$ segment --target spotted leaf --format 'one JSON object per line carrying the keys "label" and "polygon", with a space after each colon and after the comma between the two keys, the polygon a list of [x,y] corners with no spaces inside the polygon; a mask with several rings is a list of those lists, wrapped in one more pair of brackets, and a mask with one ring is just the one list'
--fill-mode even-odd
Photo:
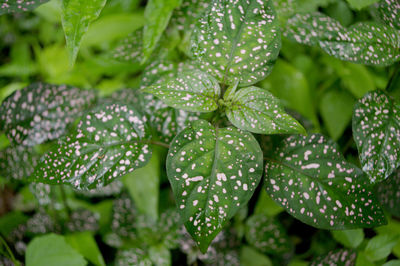
{"label": "spotted leaf", "polygon": [[380,202],[385,208],[388,211],[395,216],[400,217],[400,168],[388,178],[385,180],[377,184],[376,189],[376,193],[377,197]]}
{"label": "spotted leaf", "polygon": [[400,34],[398,30],[374,22],[364,23],[357,23],[348,28],[343,27],[339,22],[319,12],[307,14],[297,14],[288,21],[288,27],[285,34],[289,39],[308,45],[319,45],[324,51],[333,56],[342,60],[361,64],[385,66],[392,64],[400,59]]}
{"label": "spotted leaf", "polygon": [[50,0],[4,0],[6,1],[1,1],[0,6],[0,15],[12,13],[23,12],[29,11],[34,9],[40,5],[49,1]]}
{"label": "spotted leaf", "polygon": [[282,254],[287,253],[291,251],[292,247],[290,240],[287,235],[282,225],[277,221],[270,217],[266,216],[263,214],[257,214],[259,215],[254,215],[249,218],[246,223],[246,234],[245,234],[247,242],[256,248],[260,251],[264,253],[275,254]]}
{"label": "spotted leaf", "polygon": [[339,230],[379,226],[386,223],[386,219],[371,190],[368,180],[360,169],[345,161],[344,157],[339,153],[336,144],[317,133],[306,137],[298,135],[287,138],[279,147],[272,158],[267,160],[265,185],[267,191],[274,200],[293,216],[305,223],[321,229]]}
{"label": "spotted leaf", "polygon": [[81,115],[83,110],[93,103],[96,97],[93,91],[79,89],[74,87],[63,85],[54,85],[39,83],[35,83],[23,89],[16,91],[7,98],[4,101],[0,107],[0,124],[4,124],[4,129],[9,139],[15,143],[27,146],[31,146],[42,143],[49,140],[57,139],[65,133],[68,126],[73,122]]}
{"label": "spotted leaf", "polygon": [[272,1],[242,0],[237,1],[227,0],[214,0],[205,13],[196,25],[192,35],[191,50],[193,54],[201,64],[201,68],[214,76],[221,82],[225,84],[233,84],[239,80],[241,86],[253,84],[265,78],[271,71],[274,63],[279,53],[281,45],[279,22],[273,9]]}
{"label": "spotted leaf", "polygon": [[215,128],[205,120],[199,120],[194,122],[175,137],[171,144],[168,154],[166,166],[167,174],[173,190],[181,217],[188,231],[199,246],[202,253],[206,252],[209,245],[231,217],[250,199],[261,178],[263,161],[262,152],[255,138],[251,134],[233,127],[223,128]]}
{"label": "spotted leaf", "polygon": [[400,104],[393,100],[382,91],[373,91],[368,93],[356,103],[353,113],[353,135],[358,149],[363,171],[369,175],[371,182],[378,182],[387,178],[396,168],[400,166]]}
{"label": "spotted leaf", "polygon": [[161,99],[166,104],[172,107],[184,110],[196,112],[210,112],[216,110],[218,107],[217,101],[220,94],[220,88],[218,82],[213,77],[206,73],[196,70],[191,70],[178,74],[178,76],[164,83],[146,88],[143,91],[154,95]]}
{"label": "spotted leaf", "polygon": [[342,249],[340,250],[332,251],[325,255],[320,256],[313,260],[311,264],[312,266],[327,265],[335,265],[340,266],[338,265],[348,266],[355,265],[356,261],[357,253],[354,251],[346,249]]}
{"label": "spotted leaf", "polygon": [[243,88],[236,92],[233,96],[226,99],[227,103],[226,114],[229,120],[236,126],[241,129],[256,133],[265,134],[270,134],[283,133],[287,134],[294,133],[305,133],[305,129],[301,126],[302,125],[285,112],[278,99],[273,96],[269,91],[252,86],[252,87]]}
{"label": "spotted leaf", "polygon": [[34,169],[37,164],[40,157],[35,151],[32,147],[27,147],[19,145],[20,146],[10,146],[5,149],[0,151],[0,175],[7,178],[11,177],[12,178],[21,180],[26,179],[32,174]]}
{"label": "spotted leaf", "polygon": [[79,123],[75,132],[71,135],[65,138],[42,158],[33,175],[32,181],[53,184],[58,184],[62,183],[69,184],[78,189],[86,190],[105,186],[113,181],[117,178],[145,165],[151,159],[151,153],[148,141],[150,134],[142,116],[131,105],[115,104],[104,104],[96,107],[87,114]]}
{"label": "spotted leaf", "polygon": [[119,41],[119,42],[112,52],[112,57],[118,61],[136,63],[140,63],[143,59],[143,55],[142,50],[143,44],[142,40],[143,32],[142,28],[135,31],[125,38]]}
{"label": "spotted leaf", "polygon": [[129,248],[131,249],[119,250],[117,253],[115,261],[115,265],[118,266],[134,265],[147,266],[152,266],[153,264],[149,257],[149,256],[148,252],[144,249],[140,248]]}
{"label": "spotted leaf", "polygon": [[387,25],[393,28],[394,27],[400,30],[400,1],[398,0],[382,0],[384,1],[380,1],[379,8],[379,12],[382,19]]}

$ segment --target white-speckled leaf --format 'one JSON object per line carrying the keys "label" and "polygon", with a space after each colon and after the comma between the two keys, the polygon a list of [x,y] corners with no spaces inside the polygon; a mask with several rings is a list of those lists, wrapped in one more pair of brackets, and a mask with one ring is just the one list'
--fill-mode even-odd
{"label": "white-speckled leaf", "polygon": [[76,210],[75,210],[70,214],[69,219],[64,225],[66,229],[70,232],[83,232],[87,231],[96,232],[99,228],[99,214],[86,209],[78,209]]}
{"label": "white-speckled leaf", "polygon": [[169,150],[166,164],[168,177],[172,187],[182,219],[187,229],[204,254],[207,250],[209,244],[222,229],[227,222],[251,197],[261,178],[263,161],[262,152],[256,140],[251,134],[232,127],[216,129],[209,123],[203,120],[199,120],[194,122],[176,136],[172,142]]}
{"label": "white-speckled leaf", "polygon": [[27,179],[31,175],[39,160],[40,155],[36,153],[32,147],[27,147],[19,145],[20,146],[10,146],[5,149],[0,151],[0,176],[7,178],[12,178],[16,179],[21,180]]}
{"label": "white-speckled leaf", "polygon": [[380,202],[385,208],[388,212],[395,216],[400,217],[400,168],[385,180],[377,184],[375,188],[377,197]]}
{"label": "white-speckled leaf", "polygon": [[34,83],[23,89],[16,91],[4,100],[0,108],[0,124],[4,124],[4,129],[9,139],[15,143],[30,146],[42,143],[48,140],[57,139],[65,133],[69,125],[77,119],[82,113],[96,98],[94,91],[84,90],[69,86],[63,85],[54,85],[38,83]]}
{"label": "white-speckled leaf", "polygon": [[378,182],[387,178],[396,168],[400,166],[400,104],[396,102],[383,92],[383,91],[376,91],[367,93],[363,98],[358,101],[354,107],[353,116],[353,134],[358,150],[363,171],[369,175],[371,182]]}
{"label": "white-speckled leaf", "polygon": [[50,0],[4,0],[0,2],[0,15],[12,13],[23,12],[29,11],[34,9],[40,5],[49,1]]}
{"label": "white-speckled leaf", "polygon": [[144,249],[140,248],[129,248],[131,249],[119,250],[118,251],[116,255],[115,264],[117,266],[137,265],[140,266],[152,266],[153,264],[149,257],[149,256],[148,252]]}
{"label": "white-speckled leaf", "polygon": [[263,253],[267,253],[275,255],[278,254],[283,254],[287,253],[291,251],[292,247],[291,241],[286,233],[284,228],[278,221],[271,217],[269,217],[264,214],[257,214],[250,217],[246,222],[245,236],[248,243],[256,248]]}
{"label": "white-speckled leaf", "polygon": [[400,59],[400,34],[398,30],[373,22],[355,24],[348,28],[343,27],[339,22],[321,13],[316,12],[308,14],[298,14],[288,20],[285,36],[294,41],[309,45],[319,45],[324,51],[333,56],[342,60],[369,65],[387,66],[392,64]]}
{"label": "white-speckled leaf", "polygon": [[276,134],[280,133],[284,134],[299,133],[305,133],[305,130],[299,122],[285,112],[278,99],[273,96],[269,91],[252,86],[252,87],[243,88],[236,92],[232,97],[228,97],[226,105],[226,114],[229,120],[237,127],[241,129],[256,133],[265,134]]}
{"label": "white-speckled leaf", "polygon": [[367,177],[365,177],[362,171],[355,166],[345,161],[334,142],[327,140],[323,135],[313,134],[306,137],[298,135],[287,138],[275,152],[273,158],[267,160],[265,186],[269,195],[291,215],[305,223],[321,229],[338,230],[371,227],[386,224],[385,216],[373,194]]}
{"label": "white-speckled leaf", "polygon": [[274,63],[279,53],[281,42],[279,23],[274,11],[272,1],[242,0],[237,1],[227,0],[214,0],[196,26],[192,35],[191,50],[193,54],[201,64],[201,68],[214,76],[221,82],[225,84],[233,84],[239,81],[241,86],[250,85],[255,83],[265,78],[271,71]]}
{"label": "white-speckled leaf", "polygon": [[379,9],[380,15],[383,21],[389,26],[393,28],[394,27],[400,30],[400,1],[398,0],[382,0],[379,5]]}
{"label": "white-speckled leaf", "polygon": [[143,54],[142,50],[143,46],[142,38],[143,34],[143,28],[141,28],[128,35],[127,37],[119,41],[119,42],[112,52],[112,57],[118,61],[135,63],[139,64],[143,59]]}
{"label": "white-speckled leaf", "polygon": [[177,78],[173,78],[163,83],[146,88],[143,91],[154,95],[160,99],[166,104],[174,108],[195,112],[210,112],[215,110],[219,107],[217,103],[220,93],[220,87],[217,80],[210,75],[199,70],[191,70],[178,74]]}
{"label": "white-speckled leaf", "polygon": [[64,139],[50,151],[43,156],[32,177],[32,181],[53,184],[58,184],[62,183],[69,184],[78,189],[86,190],[104,186],[112,182],[117,178],[145,165],[151,159],[151,151],[148,142],[150,135],[149,130],[145,123],[146,119],[141,115],[130,105],[116,104],[105,104],[96,107],[84,116],[84,117],[79,123],[75,132]]}
{"label": "white-speckled leaf", "polygon": [[357,255],[356,251],[345,249],[339,249],[341,250],[333,251],[329,252],[328,254],[317,257],[316,259],[312,261],[311,266],[329,265],[344,266],[348,266],[355,265],[356,261]]}

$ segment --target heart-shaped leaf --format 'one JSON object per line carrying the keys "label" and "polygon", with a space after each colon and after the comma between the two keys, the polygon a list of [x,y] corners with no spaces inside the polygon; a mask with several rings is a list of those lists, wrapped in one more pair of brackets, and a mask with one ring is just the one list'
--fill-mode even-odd
{"label": "heart-shaped leaf", "polygon": [[218,107],[217,101],[220,94],[220,88],[218,82],[210,75],[198,70],[192,70],[181,73],[175,78],[171,79],[167,82],[144,89],[143,91],[154,95],[161,99],[166,105],[176,108],[194,112],[210,112],[216,110]]}
{"label": "heart-shaped leaf", "polygon": [[351,250],[345,249],[340,249],[342,250],[332,251],[325,255],[320,256],[313,260],[311,264],[312,266],[327,265],[355,265],[357,254],[356,252]]}
{"label": "heart-shaped leaf", "polygon": [[368,180],[360,169],[345,161],[344,157],[339,153],[336,144],[319,134],[314,134],[307,137],[297,135],[287,138],[275,152],[273,158],[268,160],[266,166],[266,178],[265,183],[267,191],[274,200],[288,211],[291,215],[305,223],[321,229],[337,230],[372,227],[386,223],[385,216],[371,190]]}
{"label": "heart-shaped leaf", "polygon": [[20,146],[10,146],[5,149],[0,151],[0,175],[4,177],[11,177],[15,179],[23,180],[24,178],[28,178],[32,173],[38,162],[40,157],[35,151],[32,147],[27,147],[18,145]]}
{"label": "heart-shaped leaf", "polygon": [[376,194],[378,199],[388,212],[400,218],[400,168],[385,180],[377,184],[376,189]]}
{"label": "heart-shaped leaf", "polygon": [[86,190],[101,187],[111,183],[115,179],[145,165],[151,157],[151,151],[148,142],[150,135],[149,131],[145,123],[145,118],[141,115],[130,105],[116,104],[105,104],[96,107],[87,114],[79,123],[75,132],[63,140],[42,158],[33,175],[32,181],[53,184],[59,184],[63,183],[71,185],[78,189]]}
{"label": "heart-shaped leaf", "polygon": [[353,135],[358,149],[363,171],[369,175],[371,182],[378,182],[387,178],[396,168],[400,166],[400,104],[394,101],[382,91],[376,91],[367,93],[363,98],[358,101],[354,107],[353,116]]}
{"label": "heart-shaped leaf", "polygon": [[64,134],[68,126],[80,116],[83,110],[93,103],[96,97],[93,91],[79,89],[74,87],[63,85],[54,85],[39,83],[34,83],[23,89],[16,91],[7,98],[4,101],[0,107],[0,124],[2,123],[9,139],[18,144],[22,144],[26,146],[31,146],[42,143],[48,140],[56,139]]}
{"label": "heart-shaped leaf", "polygon": [[389,26],[393,28],[394,27],[400,30],[400,2],[397,0],[383,0],[385,1],[380,1],[379,5],[379,9],[380,15],[383,21]]}
{"label": "heart-shaped leaf", "polygon": [[7,1],[2,1],[0,4],[0,15],[6,14],[10,13],[23,12],[29,11],[34,9],[40,5],[49,1],[50,0],[5,0]]}
{"label": "heart-shaped leaf", "polygon": [[272,134],[283,133],[287,134],[294,133],[305,133],[305,129],[293,118],[285,112],[278,99],[277,99],[268,91],[253,86],[241,89],[232,96],[227,99],[227,103],[226,114],[229,120],[236,126],[241,129],[256,133],[265,134]]}
{"label": "heart-shaped leaf", "polygon": [[227,222],[251,197],[261,178],[263,161],[262,152],[255,138],[251,134],[233,127],[223,128],[215,128],[205,120],[199,120],[194,122],[175,137],[171,144],[166,163],[168,177],[172,187],[182,219],[188,231],[199,246],[202,252],[206,252],[209,245]]}
{"label": "heart-shaped leaf", "polygon": [[239,81],[241,86],[253,84],[265,78],[271,71],[274,63],[279,53],[281,45],[279,22],[273,9],[272,1],[242,0],[237,1],[221,0],[213,0],[205,14],[199,21],[195,27],[192,37],[191,48],[193,54],[201,64],[201,68],[214,76],[221,82],[225,84],[233,84]]}

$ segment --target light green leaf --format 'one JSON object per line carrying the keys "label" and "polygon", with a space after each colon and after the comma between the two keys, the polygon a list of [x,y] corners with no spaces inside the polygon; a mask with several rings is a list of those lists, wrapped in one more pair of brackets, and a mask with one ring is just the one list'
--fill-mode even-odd
{"label": "light green leaf", "polygon": [[93,236],[90,232],[80,232],[82,233],[77,233],[65,236],[67,243],[92,263],[97,266],[105,266],[105,263],[97,244]]}
{"label": "light green leaf", "polygon": [[347,0],[347,1],[352,9],[356,9],[359,10],[367,7],[375,3],[379,2],[379,0]]}
{"label": "light green leaf", "polygon": [[399,239],[399,236],[395,234],[381,234],[383,235],[378,235],[369,240],[369,241],[364,251],[369,260],[373,261],[377,261],[381,260],[385,258],[390,254],[392,249],[397,243]]}
{"label": "light green leaf", "polygon": [[26,252],[26,262],[25,260],[27,266],[40,266],[44,265],[49,266],[67,266],[71,265],[78,266],[83,266],[87,265],[86,260],[74,249],[69,245],[68,245],[63,236],[52,234],[42,236],[34,238],[28,245]]}
{"label": "light green leaf", "polygon": [[286,134],[297,133],[305,133],[305,129],[301,126],[302,125],[285,112],[278,99],[274,97],[271,93],[265,90],[253,86],[251,87],[243,88],[238,91],[231,97],[224,99],[226,102],[226,114],[229,120],[237,127],[241,129],[256,133],[265,134],[275,134],[282,133]]}
{"label": "light green leaf", "polygon": [[336,241],[337,241],[347,248],[353,248],[353,249],[359,246],[364,239],[364,234],[363,229],[355,229],[353,230],[332,231],[331,230],[332,235]]}
{"label": "light green leaf", "polygon": [[2,1],[0,4],[0,15],[14,13],[24,12],[29,11],[34,9],[40,5],[49,1],[50,0],[5,0],[7,1]]}
{"label": "light green leaf", "polygon": [[311,266],[324,265],[354,265],[355,261],[356,261],[357,253],[354,251],[349,250],[345,249],[343,249],[336,251],[332,251],[325,255],[323,255],[319,257],[312,261]]}
{"label": "light green leaf", "polygon": [[394,27],[400,30],[400,4],[398,0],[383,0],[385,1],[380,1],[379,8],[380,15],[383,21],[389,26],[393,28]]}
{"label": "light green leaf", "polygon": [[145,165],[151,157],[151,151],[148,141],[151,136],[142,116],[131,105],[115,104],[104,104],[96,107],[86,114],[82,120],[78,123],[76,131],[64,139],[56,146],[43,156],[32,177],[32,181],[53,184],[59,184],[63,183],[71,185],[78,189],[86,190],[104,186],[112,182],[117,178]]}
{"label": "light green leaf", "polygon": [[364,251],[359,251],[357,255],[355,266],[376,266],[376,264],[369,260],[369,258],[367,256]]}
{"label": "light green leaf", "polygon": [[198,70],[191,70],[178,74],[177,78],[172,78],[166,82],[146,88],[143,91],[154,95],[161,99],[166,105],[176,108],[188,111],[197,112],[210,112],[216,110],[218,107],[217,101],[220,94],[220,88],[218,82],[210,75]]}
{"label": "light green leaf", "polygon": [[76,59],[79,49],[83,35],[87,32],[89,26],[93,21],[97,19],[101,11],[106,3],[106,0],[90,0],[86,1],[76,0],[62,0],[62,25],[64,30],[66,41],[67,46],[69,52],[70,64],[73,65]]}
{"label": "light green leaf", "polygon": [[392,260],[385,262],[387,263],[382,264],[382,266],[399,266],[400,264],[400,260],[396,259],[398,260]]}
{"label": "light green leaf", "polygon": [[246,266],[273,266],[272,262],[268,257],[254,249],[248,246],[244,246],[241,248],[240,257],[240,261],[241,265]]}
{"label": "light green leaf", "polygon": [[209,244],[222,229],[227,222],[251,197],[261,178],[263,161],[262,152],[255,138],[249,133],[244,132],[233,127],[225,128],[215,128],[203,119],[194,122],[175,137],[171,144],[167,159],[167,174],[173,190],[181,217],[187,229],[203,253],[207,251]]}
{"label": "light green leaf", "polygon": [[321,229],[338,230],[371,227],[385,224],[386,220],[384,214],[371,191],[368,180],[358,168],[347,162],[339,152],[336,144],[319,134],[313,134],[306,137],[298,135],[287,138],[275,152],[271,159],[267,159],[265,185],[267,191],[274,200],[288,211],[291,215],[305,223]]}
{"label": "light green leaf", "polygon": [[271,71],[274,63],[279,53],[281,45],[279,22],[273,9],[272,1],[242,0],[232,2],[228,0],[214,0],[195,27],[192,37],[191,50],[193,54],[201,64],[201,68],[214,76],[221,82],[225,84],[233,84],[239,81],[241,86],[250,85],[255,83],[265,78]]}
{"label": "light green leaf", "polygon": [[391,97],[386,95],[385,92],[379,90],[373,92],[367,93],[363,98],[358,101],[354,107],[353,116],[353,134],[359,153],[360,160],[363,171],[369,175],[371,182],[378,182],[384,180],[400,166],[400,104],[394,101]]}
{"label": "light green leaf", "polygon": [[262,190],[259,195],[259,197],[256,204],[254,212],[256,214],[263,214],[267,216],[275,216],[285,210],[280,206],[273,200],[271,198],[266,192],[265,190]]}

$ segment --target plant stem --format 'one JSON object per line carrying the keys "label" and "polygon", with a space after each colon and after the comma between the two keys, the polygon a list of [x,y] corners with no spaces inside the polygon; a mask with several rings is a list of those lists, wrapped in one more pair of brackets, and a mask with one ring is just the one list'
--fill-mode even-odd
{"label": "plant stem", "polygon": [[169,144],[159,141],[151,140],[150,139],[149,144],[151,144],[156,145],[167,148],[168,150],[169,148]]}
{"label": "plant stem", "polygon": [[[0,242],[2,243],[6,250],[9,255],[9,259],[16,265],[20,265],[18,261],[16,260],[14,255],[11,250],[4,238],[0,235]],[[5,253],[4,255],[6,255]]]}
{"label": "plant stem", "polygon": [[64,187],[62,186],[64,185],[60,185],[60,190],[63,203],[65,209],[67,214],[68,218],[70,218],[71,212],[71,210],[67,202],[67,199]]}

